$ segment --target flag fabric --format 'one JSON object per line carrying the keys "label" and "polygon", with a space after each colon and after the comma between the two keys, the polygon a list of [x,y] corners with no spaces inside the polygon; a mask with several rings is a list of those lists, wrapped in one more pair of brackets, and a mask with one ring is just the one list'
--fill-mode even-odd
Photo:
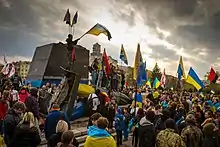
{"label": "flag fabric", "polygon": [[75,48],[73,46],[72,53],[72,61],[75,61]]}
{"label": "flag fabric", "polygon": [[104,68],[102,69],[105,69],[107,75],[110,76],[110,66],[107,54],[106,55],[106,50],[104,49],[102,63]]}
{"label": "flag fabric", "polygon": [[151,83],[149,78],[146,84],[150,89],[151,87]]}
{"label": "flag fabric", "polygon": [[127,65],[128,65],[128,61],[127,56],[124,49],[123,45],[121,45],[120,59]]}
{"label": "flag fabric", "polygon": [[98,23],[93,27],[88,31],[88,32],[84,34],[81,38],[86,34],[89,34],[97,36],[101,34],[101,33],[105,34],[108,38],[109,41],[112,37],[111,38],[111,34],[107,28],[102,25]]}
{"label": "flag fabric", "polygon": [[146,60],[145,62],[141,64],[141,68],[142,68],[141,72],[142,78],[142,82],[146,82],[147,80],[146,66]]}
{"label": "flag fabric", "polygon": [[191,84],[198,90],[199,90],[204,87],[203,83],[199,78],[195,71],[194,71],[192,67],[191,66],[186,80],[186,82],[187,82]]}
{"label": "flag fabric", "polygon": [[216,74],[215,70],[211,67],[210,72],[208,78],[210,82],[211,83],[215,78]]}
{"label": "flag fabric", "polygon": [[220,77],[218,77],[216,81],[217,84],[220,84]]}
{"label": "flag fabric", "polygon": [[[98,147],[103,147],[104,144],[108,143],[108,145],[112,147],[116,147],[116,144],[114,138],[110,135],[112,134],[107,133],[109,132],[104,129],[101,129],[97,127],[93,126],[92,126],[88,129],[92,131],[88,131],[88,135],[85,142],[84,147],[89,147],[93,146]],[[102,134],[102,136],[101,136],[98,134]]]}
{"label": "flag fabric", "polygon": [[10,66],[9,69],[10,67],[9,71],[10,70],[8,74],[8,76],[9,78],[13,76],[15,73],[15,67],[13,63],[12,63],[8,66]]}
{"label": "flag fabric", "polygon": [[4,75],[8,75],[9,71],[9,64],[5,64],[1,71]]}
{"label": "flag fabric", "polygon": [[[134,96],[134,99],[136,99],[136,105],[140,106],[138,107],[141,108],[142,108],[142,101],[143,103],[142,98],[143,100],[141,93],[136,93],[138,94]],[[135,104],[135,100],[133,100],[131,106],[129,107],[133,108],[136,107]],[[136,111],[136,113],[137,113],[137,112]]]}
{"label": "flag fabric", "polygon": [[77,10],[73,18],[71,26],[72,28],[78,21],[78,12]]}
{"label": "flag fabric", "polygon": [[66,13],[64,18],[64,22],[67,22],[65,23],[71,25],[71,20],[70,16],[71,18],[69,10],[69,8]]}
{"label": "flag fabric", "polygon": [[1,71],[4,75],[8,75],[9,71],[9,64],[7,63],[6,56],[6,52],[4,55],[4,66]]}
{"label": "flag fabric", "polygon": [[181,80],[182,76],[185,80],[186,78],[186,77],[183,64],[182,56],[180,56],[180,59],[177,72],[178,76],[178,79]]}
{"label": "flag fabric", "polygon": [[144,82],[147,80],[146,77],[146,73],[145,66],[146,68],[145,63],[141,63],[138,69],[138,73],[136,81],[138,86],[141,86],[143,83]]}
{"label": "flag fabric", "polygon": [[166,77],[165,68],[164,71],[161,77],[160,84],[161,87],[165,88],[166,81]]}
{"label": "flag fabric", "polygon": [[153,84],[153,88],[157,89],[160,85],[160,82],[157,77],[156,77]]}
{"label": "flag fabric", "polygon": [[217,81],[219,76],[217,75],[219,74],[215,74],[215,76],[212,82],[213,83],[217,83],[219,81]]}
{"label": "flag fabric", "polygon": [[133,79],[136,80],[137,80],[137,79],[139,68],[141,64],[142,63],[143,63],[142,55],[141,54],[140,49],[140,45],[138,42],[137,50],[135,58],[134,68],[133,73]]}

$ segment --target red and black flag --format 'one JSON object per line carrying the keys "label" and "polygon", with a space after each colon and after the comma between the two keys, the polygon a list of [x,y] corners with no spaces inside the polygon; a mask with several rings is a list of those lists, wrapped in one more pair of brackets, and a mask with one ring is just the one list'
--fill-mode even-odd
{"label": "red and black flag", "polygon": [[66,23],[67,24],[71,25],[70,14],[69,9],[68,9],[65,15],[64,20]]}
{"label": "red and black flag", "polygon": [[211,83],[214,79],[216,74],[214,69],[211,67],[210,72],[208,78]]}
{"label": "red and black flag", "polygon": [[211,83],[216,83],[216,81],[218,78],[218,76],[213,68],[211,66],[210,72],[208,78],[208,79],[210,82]]}
{"label": "red and black flag", "polygon": [[107,54],[106,53],[105,48],[103,54],[102,62],[103,68],[104,66],[103,71],[105,68],[105,71],[108,77],[110,76],[110,66]]}
{"label": "red and black flag", "polygon": [[78,21],[78,12],[77,10],[73,18],[71,26],[72,28]]}

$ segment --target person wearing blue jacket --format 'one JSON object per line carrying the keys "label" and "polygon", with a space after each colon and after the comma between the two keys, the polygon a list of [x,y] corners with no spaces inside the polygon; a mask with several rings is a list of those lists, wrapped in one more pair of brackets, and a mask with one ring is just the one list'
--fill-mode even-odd
{"label": "person wearing blue jacket", "polygon": [[122,132],[125,128],[125,117],[122,113],[122,110],[119,108],[117,111],[116,115],[115,116],[115,125],[117,140],[117,144],[118,146],[122,145]]}
{"label": "person wearing blue jacket", "polygon": [[60,121],[58,120],[62,120],[66,121],[69,127],[70,130],[70,123],[65,113],[61,111],[60,110],[59,105],[57,104],[53,104],[52,109],[52,111],[47,115],[44,128],[45,136],[46,139],[48,140],[51,136],[52,135],[56,133],[56,129],[57,123]]}

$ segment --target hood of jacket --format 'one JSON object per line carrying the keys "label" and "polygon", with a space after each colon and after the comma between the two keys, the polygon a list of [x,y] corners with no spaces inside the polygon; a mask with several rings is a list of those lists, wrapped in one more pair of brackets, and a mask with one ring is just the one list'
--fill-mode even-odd
{"label": "hood of jacket", "polygon": [[140,121],[140,125],[144,127],[147,126],[153,126],[153,122],[152,124],[148,119],[147,121],[146,117],[143,117]]}
{"label": "hood of jacket", "polygon": [[98,128],[99,127],[92,125],[94,126],[90,126],[88,130],[88,136],[93,137],[109,137],[110,135],[106,130]]}
{"label": "hood of jacket", "polygon": [[30,92],[31,96],[37,97],[38,95],[38,89],[36,88],[31,88]]}
{"label": "hood of jacket", "polygon": [[27,92],[27,90],[26,89],[22,89],[19,94],[25,95]]}

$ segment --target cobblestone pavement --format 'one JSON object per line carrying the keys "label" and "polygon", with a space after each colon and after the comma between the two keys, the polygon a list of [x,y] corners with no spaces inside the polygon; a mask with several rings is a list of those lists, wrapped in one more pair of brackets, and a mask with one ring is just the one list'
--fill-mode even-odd
{"label": "cobblestone pavement", "polygon": [[123,142],[123,143],[122,147],[132,147],[132,141],[128,140],[130,141]]}

